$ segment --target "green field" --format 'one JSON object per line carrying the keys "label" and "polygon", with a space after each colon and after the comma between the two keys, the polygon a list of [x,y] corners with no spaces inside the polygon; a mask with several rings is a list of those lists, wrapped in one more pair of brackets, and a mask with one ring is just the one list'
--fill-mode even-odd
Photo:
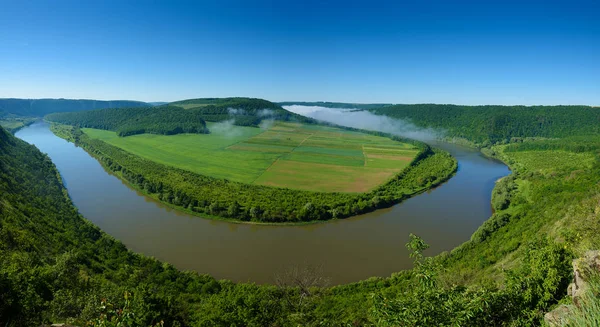
{"label": "green field", "polygon": [[115,132],[88,128],[82,130],[89,136],[103,141],[150,160],[205,175],[245,183],[315,191],[338,192],[366,192],[383,183],[399,172],[410,163],[418,152],[412,145],[397,142],[387,138],[322,126],[279,122],[268,129],[249,127],[233,126],[223,123],[208,123],[211,134],[181,134],[169,136],[146,134],[119,138]]}

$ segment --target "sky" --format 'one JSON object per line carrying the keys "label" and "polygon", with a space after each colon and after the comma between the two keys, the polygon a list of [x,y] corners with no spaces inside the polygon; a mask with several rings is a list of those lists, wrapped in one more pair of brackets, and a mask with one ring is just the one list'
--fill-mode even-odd
{"label": "sky", "polygon": [[202,97],[248,96],[275,101],[333,101],[359,103],[444,103],[467,104],[577,104],[600,105],[600,1],[450,1],[446,0],[378,1],[188,1],[52,1],[0,0],[0,97],[48,98],[128,99],[146,101],[171,101]]}

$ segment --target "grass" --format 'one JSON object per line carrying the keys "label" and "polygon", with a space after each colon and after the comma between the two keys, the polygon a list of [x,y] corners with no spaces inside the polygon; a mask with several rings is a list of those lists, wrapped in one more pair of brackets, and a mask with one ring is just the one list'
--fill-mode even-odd
{"label": "grass", "polygon": [[9,131],[14,133],[15,132],[20,129],[34,122],[36,118],[26,117],[13,117],[9,118],[4,118],[0,119],[0,126],[1,126]]}
{"label": "grass", "polygon": [[212,134],[182,134],[169,136],[145,134],[119,138],[114,132],[87,128],[82,130],[90,137],[101,140],[147,159],[208,176],[246,183],[315,191],[336,192],[366,192],[382,184],[398,173],[412,161],[418,151],[409,145],[381,137],[323,126],[278,122],[266,131],[253,127],[229,126],[225,128],[217,123],[207,123]]}

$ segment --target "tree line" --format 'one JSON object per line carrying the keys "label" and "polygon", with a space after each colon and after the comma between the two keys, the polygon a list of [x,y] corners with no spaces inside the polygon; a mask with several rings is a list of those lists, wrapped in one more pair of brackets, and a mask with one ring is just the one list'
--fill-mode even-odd
{"label": "tree line", "polygon": [[445,136],[465,138],[484,147],[500,142],[507,143],[513,138],[535,137],[560,138],[581,135],[597,135],[600,131],[600,108],[587,106],[495,106],[491,105],[481,106],[448,105],[428,104],[415,104],[413,105],[397,105],[371,109],[373,113],[390,117],[408,120],[418,126],[434,128],[445,132]]}
{"label": "tree line", "polygon": [[54,122],[76,126],[101,129],[114,131],[120,136],[126,136],[145,133],[169,135],[184,133],[209,133],[202,115],[198,111],[186,110],[178,107],[166,106],[160,107],[153,107],[106,109],[77,112],[59,113],[48,114],[44,119]]}
{"label": "tree line", "polygon": [[56,112],[72,112],[99,109],[108,108],[143,107],[148,107],[150,104],[138,101],[120,100],[112,100],[108,101],[96,100],[66,99],[26,99],[6,98],[0,100],[0,118],[2,115],[2,111],[8,114],[13,114],[19,116],[25,116],[42,117],[48,114]]}
{"label": "tree line", "polygon": [[244,221],[266,222],[270,223],[314,221],[348,217],[391,206],[415,194],[440,184],[450,178],[457,168],[457,161],[447,153],[422,144],[422,149],[409,166],[386,183],[367,193],[335,193],[315,192],[248,184],[213,178],[151,161],[125,151],[100,140],[90,138],[78,129],[53,126],[57,135],[72,140],[95,157],[107,168],[119,175],[137,188],[162,201],[177,207],[196,213]]}
{"label": "tree line", "polygon": [[267,119],[271,120],[292,121],[306,123],[315,123],[315,120],[288,111],[284,109],[279,105],[263,99],[247,98],[206,98],[202,99],[193,99],[175,102],[169,104],[176,106],[183,106],[189,110],[195,110],[201,113],[203,118],[208,121],[218,121],[233,120],[235,125],[244,126],[259,126],[262,121]]}
{"label": "tree line", "polygon": [[[498,326],[502,325],[539,326],[541,316],[564,295],[571,276],[571,250],[577,243],[592,241],[599,231],[584,201],[588,195],[596,206],[598,165],[571,178],[567,171],[552,179],[523,167],[518,170],[513,180],[506,180],[497,192],[500,196],[494,205],[500,215],[509,215],[488,227],[494,229],[448,253],[430,259],[422,255],[427,246],[422,239],[412,235],[407,245],[416,264],[414,269],[399,272],[385,278],[376,277],[355,283],[327,288],[313,286],[308,289],[302,285],[291,284],[282,286],[235,283],[192,272],[180,271],[168,264],[128,251],[124,245],[106,234],[79,215],[69,199],[58,172],[46,155],[0,128],[0,324],[10,326],[33,326],[61,322],[82,326],[211,326],[219,325],[270,326],[337,326],[341,325],[418,326],[433,325]],[[561,231],[562,244],[557,244],[539,232],[545,226],[554,226],[565,207],[569,208],[565,223],[570,229]],[[502,262],[507,255],[516,258],[514,263],[495,273],[494,262]],[[530,151],[531,146],[517,145],[508,156],[517,151]],[[538,151],[543,151],[549,141],[539,142]],[[531,185],[521,191],[514,185]],[[590,219],[589,224],[581,220],[581,215]]]}

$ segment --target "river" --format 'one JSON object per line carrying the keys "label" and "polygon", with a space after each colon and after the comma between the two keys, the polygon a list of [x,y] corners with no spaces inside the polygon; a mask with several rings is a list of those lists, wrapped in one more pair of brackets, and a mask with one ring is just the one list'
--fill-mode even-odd
{"label": "river", "polygon": [[456,176],[443,185],[390,208],[347,219],[302,226],[268,226],[230,223],[205,219],[181,213],[166,207],[136,191],[108,172],[82,149],[54,135],[46,123],[39,122],[17,131],[16,136],[36,146],[50,157],[58,169],[73,201],[83,216],[126,245],[129,249],[170,263],[179,268],[210,274],[216,278],[244,282],[268,283],[274,281],[275,275],[293,266],[302,265],[318,266],[333,285],[357,281],[373,276],[388,276],[393,272],[412,267],[405,246],[410,232],[422,237],[431,247],[425,254],[432,255],[449,250],[465,241],[491,215],[490,198],[495,181],[510,172],[506,166],[471,149],[451,144],[441,145],[459,160],[459,168]]}

